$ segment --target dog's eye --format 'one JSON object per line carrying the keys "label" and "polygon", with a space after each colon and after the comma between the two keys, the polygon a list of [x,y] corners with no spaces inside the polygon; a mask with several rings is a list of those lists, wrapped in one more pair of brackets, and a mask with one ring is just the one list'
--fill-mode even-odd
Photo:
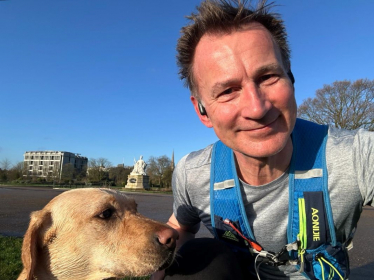
{"label": "dog's eye", "polygon": [[109,209],[111,208],[107,209],[104,211],[99,215],[98,216],[99,218],[104,219],[108,219],[112,216],[114,211],[112,210],[114,209]]}

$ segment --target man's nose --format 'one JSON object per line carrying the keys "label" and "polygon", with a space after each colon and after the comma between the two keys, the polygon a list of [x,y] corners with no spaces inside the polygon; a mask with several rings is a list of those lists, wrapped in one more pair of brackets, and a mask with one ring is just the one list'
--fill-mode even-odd
{"label": "man's nose", "polygon": [[270,109],[272,105],[270,101],[267,98],[266,94],[259,89],[258,86],[254,84],[249,84],[244,87],[240,100],[241,114],[244,118],[255,119],[260,119],[264,117]]}

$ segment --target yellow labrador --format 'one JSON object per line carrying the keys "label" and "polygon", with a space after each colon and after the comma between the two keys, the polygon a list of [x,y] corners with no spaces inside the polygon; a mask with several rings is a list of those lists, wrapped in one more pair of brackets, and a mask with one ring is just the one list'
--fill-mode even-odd
{"label": "yellow labrador", "polygon": [[119,278],[127,276],[140,276],[150,274],[157,270],[166,267],[173,261],[178,233],[166,225],[141,216],[137,211],[135,201],[118,192],[107,189],[97,189],[91,188],[73,190],[62,193],[49,202],[43,209],[32,213],[29,227],[25,235],[22,248],[22,260],[24,269],[17,280],[74,279],[98,279]]}

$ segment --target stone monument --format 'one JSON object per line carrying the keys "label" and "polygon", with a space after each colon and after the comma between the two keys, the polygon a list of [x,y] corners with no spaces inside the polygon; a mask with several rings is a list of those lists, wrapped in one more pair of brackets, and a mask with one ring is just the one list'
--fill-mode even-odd
{"label": "stone monument", "polygon": [[150,188],[149,183],[149,176],[147,176],[145,170],[147,165],[143,159],[143,156],[140,156],[140,158],[137,162],[134,158],[134,168],[133,170],[128,177],[127,183],[125,187],[127,189],[148,189]]}

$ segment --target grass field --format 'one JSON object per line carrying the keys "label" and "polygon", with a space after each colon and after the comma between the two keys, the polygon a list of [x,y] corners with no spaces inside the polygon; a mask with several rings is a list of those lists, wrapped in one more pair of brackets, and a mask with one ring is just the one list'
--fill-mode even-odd
{"label": "grass field", "polygon": [[21,255],[22,239],[23,238],[7,237],[0,236],[0,280],[12,280],[17,278],[22,269]]}
{"label": "grass field", "polygon": [[[22,238],[9,237],[0,236],[0,280],[16,280],[22,269],[21,255]],[[126,278],[123,280],[147,280],[150,278],[148,277],[133,278]]]}

